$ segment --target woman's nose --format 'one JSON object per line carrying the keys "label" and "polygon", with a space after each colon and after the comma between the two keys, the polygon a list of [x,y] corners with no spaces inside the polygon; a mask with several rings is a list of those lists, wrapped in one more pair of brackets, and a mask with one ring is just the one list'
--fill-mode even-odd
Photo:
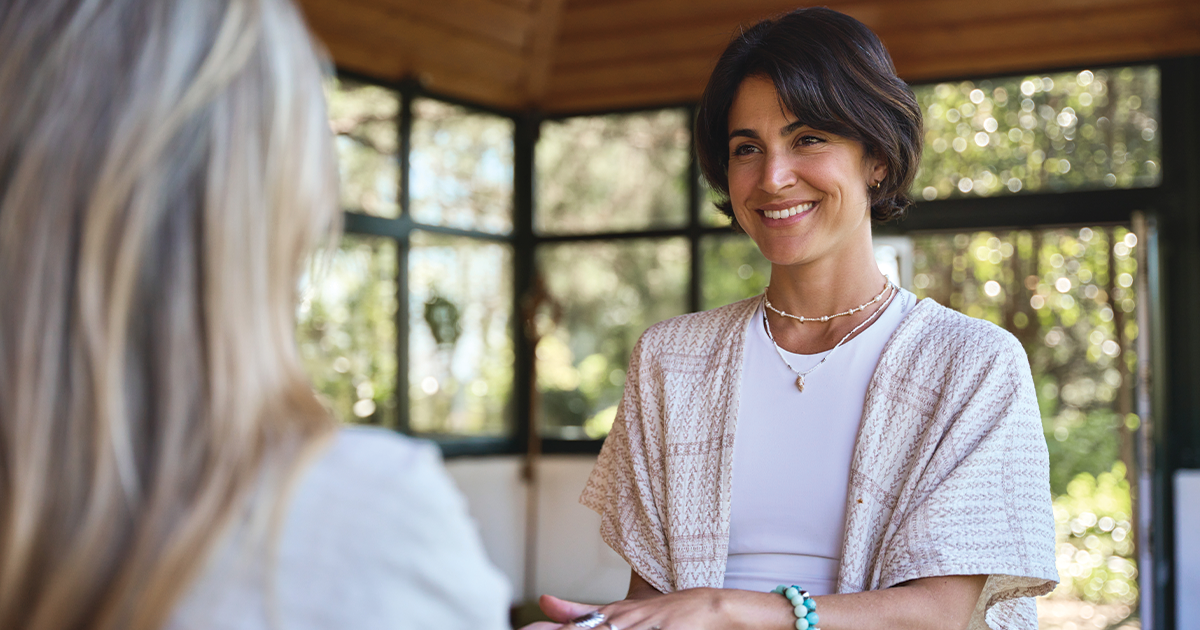
{"label": "woman's nose", "polygon": [[764,170],[761,177],[760,186],[765,193],[775,194],[797,183],[797,176],[794,166],[787,156],[776,155],[768,156],[764,163]]}

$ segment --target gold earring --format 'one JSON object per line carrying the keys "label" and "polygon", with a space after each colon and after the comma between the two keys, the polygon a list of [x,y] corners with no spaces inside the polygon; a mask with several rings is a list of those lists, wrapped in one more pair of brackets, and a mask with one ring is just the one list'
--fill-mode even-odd
{"label": "gold earring", "polygon": [[882,183],[880,180],[870,187],[873,190],[878,190],[881,186]]}

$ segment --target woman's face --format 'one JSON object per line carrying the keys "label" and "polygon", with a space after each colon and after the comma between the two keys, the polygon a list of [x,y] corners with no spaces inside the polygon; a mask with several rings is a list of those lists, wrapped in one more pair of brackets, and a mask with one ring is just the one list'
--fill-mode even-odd
{"label": "woman's face", "polygon": [[866,157],[862,143],[828,132],[811,129],[782,107],[771,80],[760,77],[749,77],[742,82],[729,113],[729,192],[736,220],[772,264],[788,266],[810,263],[836,253],[854,251],[855,239],[870,238],[870,203],[867,188],[885,177],[887,168],[877,159]]}

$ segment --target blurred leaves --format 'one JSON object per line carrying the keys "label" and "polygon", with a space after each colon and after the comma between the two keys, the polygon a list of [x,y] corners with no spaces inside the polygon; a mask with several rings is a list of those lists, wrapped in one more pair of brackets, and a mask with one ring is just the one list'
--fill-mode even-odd
{"label": "blurred leaves", "polygon": [[1066,493],[1055,498],[1054,505],[1057,563],[1061,582],[1055,594],[1098,603],[1136,605],[1138,592],[1136,565],[1134,561],[1134,547],[1130,491],[1124,464],[1116,461],[1111,469],[1094,476],[1089,473],[1079,473],[1069,484]]}
{"label": "blurred leaves", "polygon": [[513,177],[513,122],[509,118],[471,111],[466,108],[426,98],[416,98],[413,102],[412,150],[410,155],[411,173],[411,207],[414,220],[421,223],[504,234],[512,231]]}
{"label": "blurred leaves", "polygon": [[536,150],[537,206],[535,210],[535,229],[544,233],[569,233],[623,231],[683,225],[687,219],[687,175],[690,153],[687,112],[681,108],[642,113],[581,117],[543,122]]}
{"label": "blurred leaves", "polygon": [[540,321],[538,328],[545,331],[536,349],[537,385],[541,400],[540,422],[547,436],[575,439],[603,437],[610,426],[623,390],[630,353],[639,335],[654,323],[685,312],[689,253],[686,239],[680,238],[568,243],[541,246],[537,261],[550,295],[564,306],[561,321]]}
{"label": "blurred leaves", "polygon": [[1016,192],[1048,192],[1097,188],[1125,188],[1155,186],[1160,181],[1161,143],[1158,125],[1159,73],[1156,66],[1144,66],[927,85],[913,89],[924,114],[925,142],[922,164],[912,190],[914,198],[928,200],[962,196],[985,196]]}
{"label": "blurred leaves", "polygon": [[340,203],[343,209],[383,217],[397,217],[399,212],[398,195],[399,178],[397,117],[399,112],[399,95],[395,91],[338,77],[328,92],[330,125],[336,135],[341,191]]}
{"label": "blurred leaves", "polygon": [[413,233],[409,257],[409,424],[413,433],[449,436],[503,435],[511,424],[508,403],[513,381],[512,306],[512,252],[509,244],[417,231]]}
{"label": "blurred leaves", "polygon": [[316,256],[301,280],[301,299],[297,309],[297,340],[301,356],[314,385],[336,416],[345,421],[364,422],[393,426],[396,418],[395,391],[397,360],[395,351],[396,335],[395,317],[398,305],[396,294],[397,249],[395,241],[388,238],[346,235],[338,249],[327,256]]}

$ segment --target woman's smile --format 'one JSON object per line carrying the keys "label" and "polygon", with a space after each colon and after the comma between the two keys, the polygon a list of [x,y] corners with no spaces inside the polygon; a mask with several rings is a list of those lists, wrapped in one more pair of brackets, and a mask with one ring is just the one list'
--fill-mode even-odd
{"label": "woman's smile", "polygon": [[809,216],[818,204],[814,201],[805,202],[787,202],[767,204],[756,210],[762,216],[766,225],[770,227],[789,225],[800,222],[803,218]]}

